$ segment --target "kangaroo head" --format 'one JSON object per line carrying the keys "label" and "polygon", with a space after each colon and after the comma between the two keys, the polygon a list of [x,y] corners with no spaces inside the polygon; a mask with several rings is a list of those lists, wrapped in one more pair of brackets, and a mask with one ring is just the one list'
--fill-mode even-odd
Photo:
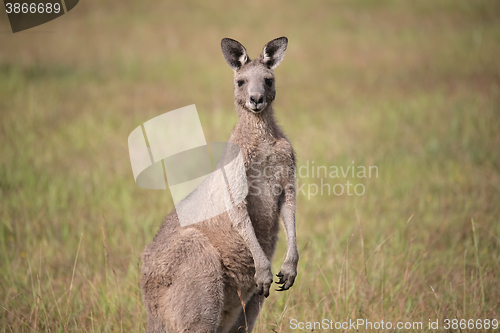
{"label": "kangaroo head", "polygon": [[237,41],[229,38],[222,39],[221,44],[223,54],[225,59],[228,64],[235,72],[235,100],[238,105],[247,110],[254,113],[260,113],[266,109],[273,101],[276,95],[274,72],[274,68],[281,62],[284,57],[288,41],[286,37],[280,37],[269,42],[265,45],[260,56],[252,61],[248,56],[245,47]]}

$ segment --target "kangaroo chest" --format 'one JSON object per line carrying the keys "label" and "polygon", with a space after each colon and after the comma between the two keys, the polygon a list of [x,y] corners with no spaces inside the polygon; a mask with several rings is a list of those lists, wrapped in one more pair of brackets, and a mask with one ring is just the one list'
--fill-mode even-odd
{"label": "kangaroo chest", "polygon": [[258,153],[254,154],[248,162],[247,171],[248,192],[247,199],[248,212],[253,225],[262,247],[268,256],[272,256],[277,238],[279,227],[280,203],[284,196],[285,182],[288,166],[286,155],[279,151],[272,145],[264,145],[258,148]]}

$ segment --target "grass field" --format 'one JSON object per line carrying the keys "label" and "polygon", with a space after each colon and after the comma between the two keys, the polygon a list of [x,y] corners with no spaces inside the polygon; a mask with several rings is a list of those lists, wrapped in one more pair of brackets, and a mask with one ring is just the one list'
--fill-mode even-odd
{"label": "grass field", "polygon": [[[207,141],[225,141],[236,121],[232,96],[232,70],[224,63],[219,44],[223,36],[240,40],[254,58],[268,40],[284,35],[290,39],[285,61],[276,69],[277,83],[276,115],[297,152],[299,166],[376,167],[379,177],[310,176],[299,178],[297,228],[300,257],[298,277],[293,288],[285,293],[271,292],[258,321],[255,332],[289,332],[292,318],[300,322],[320,321],[325,318],[339,322],[360,319],[376,322],[439,322],[439,330],[444,332],[444,319],[500,319],[500,3],[492,0],[380,1],[292,1],[156,2],[83,0],[67,15],[31,30],[12,34],[5,13],[0,14],[0,332],[144,332],[146,319],[140,292],[140,254],[173,206],[169,191],[142,190],[135,185],[128,156],[127,137],[134,128],[157,115],[187,105],[196,104]],[[364,185],[364,195],[313,194],[317,186],[347,183]],[[272,270],[277,272],[284,257],[286,245],[282,234]],[[417,329],[391,330],[400,332],[421,331]]]}

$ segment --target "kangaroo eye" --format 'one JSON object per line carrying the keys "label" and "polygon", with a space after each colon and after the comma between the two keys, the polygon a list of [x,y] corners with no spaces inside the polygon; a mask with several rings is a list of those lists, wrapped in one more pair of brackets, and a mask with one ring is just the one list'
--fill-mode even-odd
{"label": "kangaroo eye", "polygon": [[271,87],[273,83],[273,79],[266,78],[265,81],[266,85],[270,87]]}
{"label": "kangaroo eye", "polygon": [[241,80],[237,81],[237,83],[238,87],[242,87],[240,86],[244,85],[245,81],[244,80]]}

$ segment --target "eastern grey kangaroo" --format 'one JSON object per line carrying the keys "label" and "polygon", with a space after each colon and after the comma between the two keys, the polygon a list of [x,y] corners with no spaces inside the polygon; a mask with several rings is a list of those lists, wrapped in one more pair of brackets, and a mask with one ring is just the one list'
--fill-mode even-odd
{"label": "eastern grey kangaroo", "polygon": [[248,186],[248,194],[245,199],[229,211],[201,222],[181,227],[175,209],[167,216],[154,239],[144,250],[141,283],[144,304],[148,315],[147,333],[209,332],[251,332],[273,281],[271,265],[278,237],[280,215],[284,226],[288,244],[286,258],[278,274],[279,291],[288,290],[293,284],[297,274],[298,255],[295,227],[296,196],[295,189],[295,158],[292,146],[276,122],[272,105],[276,95],[274,69],[283,59],[288,41],[286,36],[267,42],[258,58],[251,61],[244,46],[232,39],[224,38],[221,43],[222,51],[227,64],[234,70],[234,92],[238,121],[227,141],[239,147],[243,158]]}

